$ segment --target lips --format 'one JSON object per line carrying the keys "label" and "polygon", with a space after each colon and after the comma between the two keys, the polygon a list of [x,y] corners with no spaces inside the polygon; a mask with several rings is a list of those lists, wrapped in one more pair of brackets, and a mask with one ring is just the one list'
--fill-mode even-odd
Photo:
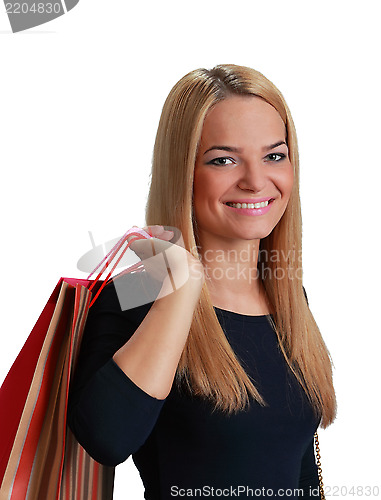
{"label": "lips", "polygon": [[246,216],[260,216],[265,214],[271,209],[272,201],[275,199],[270,198],[265,201],[258,202],[254,203],[247,203],[243,201],[235,203],[236,202],[226,202],[225,205],[229,210],[241,215]]}
{"label": "lips", "polygon": [[271,202],[274,201],[274,198],[268,197],[264,198],[255,199],[251,198],[247,199],[231,200],[224,202],[224,204],[231,203],[247,203],[245,204],[250,203],[252,204],[259,203],[267,201]]}

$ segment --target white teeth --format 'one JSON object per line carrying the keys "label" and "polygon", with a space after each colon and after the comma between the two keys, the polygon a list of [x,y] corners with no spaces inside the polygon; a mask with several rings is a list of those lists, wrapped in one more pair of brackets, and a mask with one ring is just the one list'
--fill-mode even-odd
{"label": "white teeth", "polygon": [[269,201],[264,201],[266,202],[252,203],[238,203],[228,202],[227,205],[236,208],[247,208],[251,209],[255,208],[256,209],[266,207],[269,203]]}

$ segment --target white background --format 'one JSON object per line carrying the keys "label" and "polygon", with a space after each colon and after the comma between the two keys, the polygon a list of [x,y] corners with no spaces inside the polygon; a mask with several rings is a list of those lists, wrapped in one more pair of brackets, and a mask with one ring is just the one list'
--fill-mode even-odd
{"label": "white background", "polygon": [[[28,31],[12,34],[5,12],[0,13],[0,50],[1,266],[1,302],[0,381],[5,376],[60,276],[86,276],[75,268],[78,258],[91,248],[88,231],[92,231],[96,245],[121,235],[129,226],[143,224],[154,136],[164,99],[177,80],[192,69],[228,62],[250,66],[264,73],[281,89],[293,113],[300,145],[303,223],[304,281],[311,308],[333,357],[339,409],[335,424],[320,434],[324,478],[332,496],[341,497],[353,486],[380,486],[379,377],[380,325],[376,314],[379,309],[379,197],[381,160],[380,141],[380,39],[378,1],[287,1],[154,1],[138,2],[82,0],[72,11],[58,19]],[[144,498],[139,477],[130,459],[117,468],[115,500]]]}

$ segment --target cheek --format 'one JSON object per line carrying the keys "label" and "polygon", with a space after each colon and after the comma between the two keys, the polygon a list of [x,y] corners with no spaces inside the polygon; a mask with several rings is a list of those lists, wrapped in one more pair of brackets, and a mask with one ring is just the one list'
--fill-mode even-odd
{"label": "cheek", "polygon": [[202,174],[199,169],[196,168],[194,172],[193,189],[193,196],[194,198],[198,197],[201,191],[202,191],[203,183]]}
{"label": "cheek", "polygon": [[193,210],[194,216],[198,224],[201,224],[201,220],[203,219],[203,214],[205,214],[205,205],[207,198],[207,194],[206,185],[203,173],[196,169],[194,173],[193,190]]}
{"label": "cheek", "polygon": [[277,180],[278,188],[281,192],[283,197],[287,199],[288,199],[292,191],[293,186],[294,182],[294,176],[293,167],[290,165],[288,168],[280,172],[279,172]]}
{"label": "cheek", "polygon": [[224,187],[222,183],[216,179],[214,172],[206,171],[195,171],[194,181],[193,188],[193,196],[195,204],[204,204],[202,205],[212,204],[217,201],[223,193]]}
{"label": "cheek", "polygon": [[204,186],[202,175],[196,170],[194,174],[193,189],[193,203],[194,209],[196,212],[198,208],[202,202],[203,199],[205,199]]}

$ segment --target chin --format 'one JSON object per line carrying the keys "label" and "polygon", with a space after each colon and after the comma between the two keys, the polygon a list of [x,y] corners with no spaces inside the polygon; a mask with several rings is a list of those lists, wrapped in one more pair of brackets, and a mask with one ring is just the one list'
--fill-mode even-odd
{"label": "chin", "polygon": [[239,231],[236,233],[236,237],[239,238],[246,240],[252,240],[261,239],[265,238],[270,235],[274,228],[275,227],[269,227],[265,228],[256,228],[255,230],[251,229],[252,230],[249,229],[245,231]]}

